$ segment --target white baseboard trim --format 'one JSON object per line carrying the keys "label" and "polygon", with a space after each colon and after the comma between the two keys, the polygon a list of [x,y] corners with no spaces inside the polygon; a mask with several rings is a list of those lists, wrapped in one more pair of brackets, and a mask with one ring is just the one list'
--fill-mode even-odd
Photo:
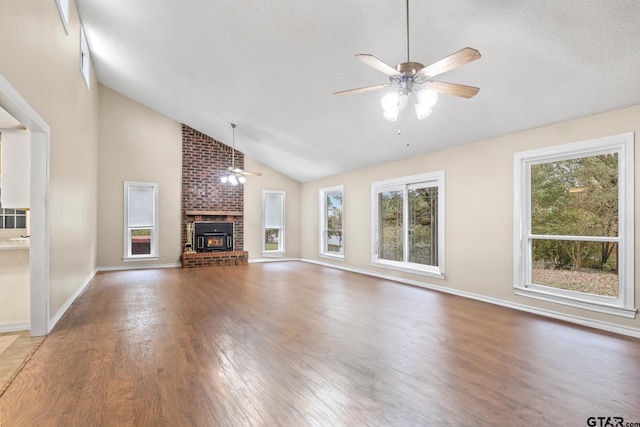
{"label": "white baseboard trim", "polygon": [[28,330],[30,330],[30,322],[17,322],[13,323],[8,323],[0,324],[0,333],[18,332]]}
{"label": "white baseboard trim", "polygon": [[249,264],[256,263],[267,263],[271,262],[292,261],[301,261],[301,259],[299,258],[258,258],[256,259],[250,259],[248,260]]}
{"label": "white baseboard trim", "polygon": [[85,280],[83,283],[65,303],[55,315],[51,318],[49,322],[48,330],[50,333],[57,323],[67,311],[71,305],[84,290],[93,278],[97,272],[95,269]]}
{"label": "white baseboard trim", "polygon": [[148,269],[173,268],[182,267],[181,263],[169,263],[165,264],[154,264],[134,265],[112,266],[98,267],[96,272],[111,271],[131,270]]}
{"label": "white baseboard trim", "polygon": [[582,317],[534,307],[460,290],[424,282],[392,276],[365,269],[350,267],[323,262],[311,259],[302,258],[301,261],[371,276],[402,283],[472,299],[517,310],[531,313],[584,326],[638,338],[640,338],[640,330],[607,322],[590,319]]}

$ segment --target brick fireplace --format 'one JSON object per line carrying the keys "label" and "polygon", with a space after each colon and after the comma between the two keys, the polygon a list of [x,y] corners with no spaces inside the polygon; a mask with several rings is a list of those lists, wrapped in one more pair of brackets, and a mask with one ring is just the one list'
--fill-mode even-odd
{"label": "brick fireplace", "polygon": [[[187,242],[187,223],[218,222],[233,223],[233,248],[229,251],[201,252],[192,253],[184,252],[182,256],[182,266],[191,268],[204,266],[227,265],[243,265],[248,263],[248,252],[244,251],[243,244],[244,240],[243,217],[244,193],[242,185],[234,186],[220,182],[220,175],[232,164],[232,148],[186,125],[182,125],[182,245],[184,249]],[[236,150],[235,155],[235,165],[241,169],[244,164],[244,154]]]}

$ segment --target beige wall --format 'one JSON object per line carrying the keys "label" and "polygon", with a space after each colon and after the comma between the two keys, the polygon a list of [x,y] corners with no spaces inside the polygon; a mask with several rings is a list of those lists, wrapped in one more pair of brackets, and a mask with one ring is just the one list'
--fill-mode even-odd
{"label": "beige wall", "polygon": [[248,177],[245,184],[244,201],[244,247],[249,253],[249,259],[253,261],[263,259],[262,252],[262,190],[285,191],[285,253],[282,258],[300,258],[300,183],[274,170],[255,160],[245,156],[244,165],[245,170],[249,171],[262,172],[262,177]]}
{"label": "beige wall", "polygon": [[55,1],[23,0],[19,1],[2,1],[0,16],[0,34],[1,46],[0,73],[44,120],[51,128],[50,147],[50,191],[49,195],[50,251],[50,318],[54,317],[94,271],[96,263],[97,190],[98,106],[97,84],[95,75],[91,72],[91,91],[86,87],[79,68],[80,61],[79,18],[73,2],[70,14],[69,35],[65,33]]}
{"label": "beige wall", "polygon": [[[518,296],[513,293],[513,156],[516,152],[630,132],[640,132],[640,106],[630,108],[497,138],[352,172],[322,180],[303,184],[301,197],[302,239],[301,254],[304,258],[447,287],[509,302],[634,328],[640,332],[640,318],[628,319],[586,311]],[[445,280],[441,280],[374,267],[371,264],[371,182],[433,171],[444,170],[446,183]],[[318,257],[318,189],[340,184],[344,184],[345,261],[335,261]],[[640,173],[636,172],[636,219],[640,203]],[[636,276],[640,270],[640,251],[636,251]],[[640,286],[636,283],[636,306],[640,305]],[[640,165],[640,150],[636,150],[636,165]]]}
{"label": "beige wall", "polygon": [[0,332],[3,330],[2,325],[6,325],[9,327],[16,324],[27,324],[29,321],[29,296],[30,292],[29,285],[29,252],[28,248],[8,250],[0,245]]}
{"label": "beige wall", "polygon": [[[125,268],[177,264],[181,253],[180,223],[182,148],[181,124],[162,115],[100,84],[100,131],[98,199],[98,268],[121,267]],[[158,182],[159,240],[159,261],[124,262],[124,218],[123,185],[124,181]]]}

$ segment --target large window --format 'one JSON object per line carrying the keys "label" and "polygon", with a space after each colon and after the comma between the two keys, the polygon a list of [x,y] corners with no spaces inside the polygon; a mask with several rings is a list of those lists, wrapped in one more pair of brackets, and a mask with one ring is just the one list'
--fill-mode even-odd
{"label": "large window", "polygon": [[516,184],[514,230],[515,267],[514,276],[516,293],[593,310],[635,318],[634,300],[633,249],[633,133],[615,136],[515,154],[514,168]]}
{"label": "large window", "polygon": [[319,193],[320,197],[320,254],[326,256],[344,258],[343,219],[343,185],[321,189]]}
{"label": "large window", "polygon": [[158,183],[133,182],[125,181],[124,186],[124,206],[125,212],[124,243],[124,261],[153,260],[158,260],[158,231],[157,227],[158,215]]}
{"label": "large window", "polygon": [[372,264],[380,266],[424,274],[439,278],[444,278],[444,171],[372,183]]}
{"label": "large window", "polygon": [[285,191],[264,191],[263,193],[263,247],[263,254],[280,256],[285,253],[284,242],[284,229],[285,219],[284,215],[285,209]]}

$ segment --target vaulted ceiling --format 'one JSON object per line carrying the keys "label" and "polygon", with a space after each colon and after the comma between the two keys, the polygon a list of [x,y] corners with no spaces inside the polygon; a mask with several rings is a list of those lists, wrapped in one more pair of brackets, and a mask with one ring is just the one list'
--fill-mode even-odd
{"label": "vaulted ceiling", "polygon": [[410,59],[428,65],[466,46],[479,50],[483,58],[436,77],[440,80],[480,87],[480,93],[470,100],[442,94],[429,117],[419,122],[411,108],[403,112],[396,123],[383,119],[380,100],[385,90],[342,96],[332,95],[336,91],[387,82],[386,76],[354,58],[354,54],[369,53],[392,65],[407,61],[405,0],[326,0],[319,2],[292,0],[146,0],[77,0],[99,82],[169,117],[201,131],[225,143],[231,144],[231,122],[237,123],[236,147],[251,157],[301,182],[373,165],[640,103],[640,6],[636,0],[549,0],[527,1],[499,0],[413,0],[410,4]]}

